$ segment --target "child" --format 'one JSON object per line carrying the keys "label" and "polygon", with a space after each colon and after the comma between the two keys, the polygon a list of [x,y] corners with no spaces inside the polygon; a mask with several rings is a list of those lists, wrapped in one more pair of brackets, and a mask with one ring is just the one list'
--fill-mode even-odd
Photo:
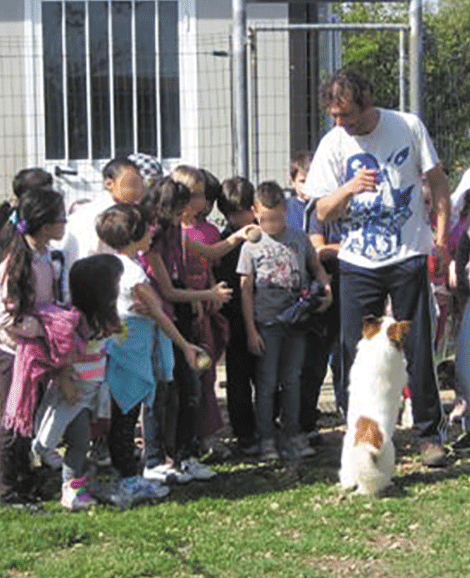
{"label": "child", "polygon": [[[254,384],[255,356],[250,353],[247,346],[247,337],[244,323],[240,323],[241,309],[240,277],[236,272],[241,246],[222,258],[219,265],[215,266],[214,273],[217,280],[225,279],[233,292],[232,299],[224,305],[221,311],[229,321],[229,341],[226,348],[225,356],[227,409],[233,433],[237,440],[239,450],[246,455],[252,455],[258,452],[258,445],[256,439],[256,427],[252,396],[252,382]],[[252,209],[254,196],[254,189],[252,184],[246,179],[242,177],[235,177],[223,181],[221,194],[218,200],[218,207],[228,223],[221,236],[223,240],[244,226],[254,223],[254,217]],[[244,362],[240,363],[241,358]]]}
{"label": "child", "polygon": [[[197,343],[204,346],[211,358],[211,367],[200,376],[201,386],[201,396],[198,411],[197,433],[201,444],[201,450],[205,452],[211,450],[211,436],[223,426],[223,422],[215,393],[216,363],[222,354],[228,339],[228,324],[225,318],[217,311],[220,307],[214,307],[209,303],[202,301],[198,305],[191,329],[191,335]],[[182,218],[182,227],[185,241],[188,239],[208,245],[212,245],[220,241],[220,234],[217,228],[206,220],[204,216],[207,208],[207,203],[205,194],[206,180],[203,173],[197,169],[192,167],[181,165],[173,171],[172,176],[176,181],[184,184],[190,189],[190,200],[183,211]],[[184,254],[185,283],[188,288],[199,290],[208,289],[215,284],[212,272],[212,262],[187,245]]]}
{"label": "child", "polygon": [[121,202],[133,204],[139,203],[144,193],[144,184],[138,166],[128,158],[115,158],[108,162],[102,170],[104,188],[109,194],[103,195],[80,207],[69,217],[64,238],[61,244],[55,244],[54,248],[61,251],[63,255],[63,297],[68,300],[68,274],[74,262],[79,259],[92,255],[102,253],[112,253],[109,247],[102,243],[99,239],[93,225],[98,215],[116,203]]}
{"label": "child", "polygon": [[[126,338],[113,340],[108,345],[108,360],[107,379],[112,397],[111,426],[109,434],[109,447],[113,466],[121,479],[119,500],[126,499],[137,491],[142,482],[136,477],[137,465],[134,458],[134,430],[142,403],[149,406],[153,404],[155,392],[155,381],[152,363],[152,355],[156,322],[182,351],[189,365],[195,368],[198,349],[183,338],[172,322],[161,309],[160,302],[143,269],[136,259],[138,252],[148,252],[151,239],[151,233],[146,213],[141,207],[120,203],[106,210],[98,219],[96,227],[100,239],[114,249],[123,265],[124,271],[120,281],[119,294],[117,305],[120,318],[126,329]],[[149,317],[135,310],[138,303],[148,311]]]}
{"label": "child", "polygon": [[331,303],[331,291],[326,274],[319,262],[315,250],[305,233],[286,227],[286,201],[282,190],[276,182],[264,182],[258,186],[254,198],[253,212],[264,234],[258,243],[246,242],[242,247],[237,271],[241,276],[242,309],[247,331],[249,350],[258,357],[256,377],[256,402],[257,424],[261,439],[260,446],[262,459],[279,459],[274,436],[273,409],[274,397],[278,384],[282,383],[282,415],[283,433],[280,445],[281,455],[288,459],[301,457],[303,448],[298,436],[299,416],[300,378],[304,355],[304,334],[278,322],[276,316],[292,305],[304,287],[309,286],[309,274],[325,285],[326,296],[321,298],[322,304],[317,311],[324,311]]}
{"label": "child", "polygon": [[331,285],[333,297],[333,303],[321,317],[321,324],[324,328],[324,332],[321,336],[317,335],[311,335],[311,343],[308,348],[312,355],[307,354],[301,378],[302,386],[300,423],[302,431],[306,432],[311,441],[319,440],[316,424],[318,416],[317,406],[321,387],[327,372],[328,362],[331,358],[331,364],[336,402],[338,409],[346,415],[346,397],[340,389],[340,363],[339,332],[340,328],[339,307],[339,262],[337,256],[340,247],[341,237],[341,231],[338,222],[333,221],[325,223],[318,220],[314,207],[310,217],[309,233],[312,243],[325,270],[331,278]]}
{"label": "child", "polygon": [[[35,315],[38,311],[54,302],[54,272],[48,248],[49,240],[58,240],[65,234],[65,209],[62,196],[58,193],[47,189],[31,189],[20,196],[17,209],[13,209],[10,216],[1,233],[3,247],[9,247],[0,266],[2,335],[1,339],[4,361],[12,365],[15,357],[16,341],[26,338],[44,337],[44,328]],[[0,502],[5,503],[31,503],[34,479],[30,468],[29,457],[34,415],[45,379],[30,381],[28,367],[15,362],[12,385],[8,396],[0,434]],[[35,373],[35,377],[47,377],[47,366],[43,365],[44,371]]]}
{"label": "child", "polygon": [[21,169],[15,176],[12,183],[13,192],[17,199],[20,199],[25,192],[36,189],[47,188],[52,189],[53,183],[53,178],[50,173],[41,168],[36,167],[34,168]]}
{"label": "child", "polygon": [[[155,202],[156,227],[151,249],[147,255],[146,271],[156,286],[162,299],[165,312],[174,320],[182,334],[188,337],[191,335],[192,312],[187,302],[204,299],[222,303],[229,301],[232,290],[227,288],[223,282],[209,290],[197,291],[185,289],[185,272],[183,262],[183,236],[181,226],[182,213],[190,198],[189,189],[181,183],[177,183],[169,177],[165,177],[157,184]],[[199,400],[200,383],[198,376],[188,365],[178,349],[175,349],[175,362],[174,381],[168,392],[178,396],[179,409],[176,403],[172,403],[172,411],[178,413],[177,435],[173,444],[167,442],[167,450],[184,472],[198,479],[208,479],[214,475],[210,469],[197,460],[198,449],[195,443],[196,413]],[[247,232],[244,228],[210,247],[187,239],[185,244],[212,258],[219,258],[231,250],[242,241]]]}
{"label": "child", "polygon": [[[155,478],[165,482],[168,478],[183,483],[192,479],[192,475],[175,466],[174,459],[176,442],[175,438],[178,403],[178,384],[173,380],[174,358],[171,343],[159,330],[156,339],[158,373],[156,395],[153,407],[144,409],[145,466],[143,476],[151,479]],[[171,248],[177,256],[177,248],[181,246],[181,235],[166,245],[165,238],[174,228],[173,223],[180,221],[182,213],[190,198],[189,188],[179,183],[175,183],[169,176],[158,180],[142,201],[142,205],[150,212],[154,221],[154,243],[163,242],[164,254]],[[166,268],[159,254],[152,250],[146,255],[142,255],[138,258],[144,266],[152,284],[162,299],[162,305],[164,310],[171,319],[174,315],[173,308],[170,302],[194,302],[202,299],[216,303],[223,302],[230,299],[231,291],[222,282],[212,288],[199,291],[177,288],[173,286]],[[190,311],[187,316],[191,318]]]}
{"label": "child", "polygon": [[292,157],[290,174],[292,186],[292,194],[287,199],[287,214],[286,221],[288,227],[300,230],[307,230],[305,226],[305,214],[310,198],[305,190],[305,183],[308,172],[313,156],[311,152],[298,152]]}
{"label": "child", "polygon": [[123,269],[122,265],[117,257],[110,255],[100,255],[85,258],[76,262],[70,272],[70,287],[72,304],[86,317],[89,333],[85,346],[76,352],[71,375],[61,384],[62,388],[50,386],[46,392],[38,410],[39,427],[32,445],[33,453],[41,455],[46,451],[50,452],[54,451],[63,435],[67,445],[62,468],[62,493],[61,504],[68,509],[77,510],[88,508],[96,503],[87,491],[89,467],[86,457],[90,441],[90,424],[92,417],[97,415],[101,387],[104,380],[106,361],[104,339],[120,329],[116,306],[119,282]]}

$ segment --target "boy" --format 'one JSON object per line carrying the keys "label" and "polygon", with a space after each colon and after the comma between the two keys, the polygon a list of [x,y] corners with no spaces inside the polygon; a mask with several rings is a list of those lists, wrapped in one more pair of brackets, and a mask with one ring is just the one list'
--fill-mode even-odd
{"label": "boy", "polygon": [[[237,439],[238,447],[241,453],[247,455],[253,455],[258,452],[259,447],[255,437],[256,425],[252,397],[252,381],[254,384],[255,357],[248,351],[247,342],[247,336],[244,324],[240,322],[242,308],[241,303],[240,278],[236,271],[241,249],[241,245],[220,260],[220,265],[214,268],[214,273],[217,281],[225,280],[230,288],[233,289],[232,300],[225,304],[221,311],[229,321],[230,337],[225,351],[227,405],[230,422],[234,435]],[[221,194],[217,201],[219,209],[226,219],[228,223],[221,235],[223,240],[239,229],[254,222],[254,216],[252,210],[254,195],[254,187],[248,180],[242,177],[234,177],[223,181]]]}
{"label": "boy", "polygon": [[305,213],[308,203],[312,199],[306,194],[304,186],[313,155],[309,152],[298,152],[292,157],[290,173],[292,185],[292,191],[291,196],[287,198],[287,226],[299,230],[306,230],[305,223],[306,216]]}
{"label": "boy", "polygon": [[256,410],[258,431],[261,439],[260,447],[263,460],[279,459],[274,437],[273,408],[274,397],[278,384],[282,383],[282,412],[283,434],[280,445],[280,454],[287,459],[294,459],[305,455],[303,442],[299,435],[300,376],[303,364],[305,343],[304,334],[278,322],[276,317],[294,303],[302,288],[309,286],[309,275],[324,284],[326,291],[318,311],[323,311],[332,303],[331,291],[326,274],[307,235],[301,231],[287,227],[287,207],[284,193],[276,182],[262,182],[255,192],[253,211],[263,233],[259,243],[246,241],[242,247],[237,269],[241,277],[242,310],[247,332],[248,350],[258,357],[256,365]]}

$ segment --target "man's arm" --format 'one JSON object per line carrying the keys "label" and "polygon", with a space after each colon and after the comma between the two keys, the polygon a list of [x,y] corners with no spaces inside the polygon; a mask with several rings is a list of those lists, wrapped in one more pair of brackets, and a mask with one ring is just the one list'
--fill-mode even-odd
{"label": "man's arm", "polygon": [[316,204],[317,217],[321,221],[329,221],[337,219],[343,214],[351,197],[355,195],[363,192],[376,190],[376,171],[373,169],[360,169],[353,178],[329,194],[319,198]]}
{"label": "man's arm", "polygon": [[449,260],[447,245],[449,220],[451,207],[450,200],[450,190],[447,177],[443,170],[442,165],[438,164],[432,169],[426,173],[431,192],[433,209],[436,216],[435,247],[436,263],[435,275],[438,276],[445,274]]}

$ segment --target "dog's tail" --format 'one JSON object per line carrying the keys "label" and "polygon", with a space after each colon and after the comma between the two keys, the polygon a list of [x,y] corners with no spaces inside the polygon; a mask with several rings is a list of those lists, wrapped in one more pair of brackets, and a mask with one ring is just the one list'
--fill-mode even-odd
{"label": "dog's tail", "polygon": [[378,423],[374,420],[361,416],[356,423],[356,430],[354,444],[355,461],[357,470],[358,493],[376,494],[389,485],[390,481],[389,475],[381,470],[378,466],[379,455],[382,451],[385,444],[384,435]]}

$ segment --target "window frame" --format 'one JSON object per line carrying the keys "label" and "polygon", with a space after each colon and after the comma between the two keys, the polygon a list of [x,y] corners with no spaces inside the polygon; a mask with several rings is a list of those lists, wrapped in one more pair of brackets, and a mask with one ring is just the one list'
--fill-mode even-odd
{"label": "window frame", "polygon": [[[90,159],[91,143],[90,119],[91,113],[88,105],[87,119],[88,159],[68,159],[67,126],[64,126],[65,154],[63,159],[46,159],[45,104],[44,93],[42,25],[42,5],[46,0],[24,0],[25,12],[25,38],[27,49],[25,53],[26,115],[26,144],[28,164],[33,165],[38,163],[38,159],[43,160],[44,164],[60,164],[79,168],[84,164],[100,164],[108,159]],[[198,166],[198,147],[197,73],[196,0],[177,0],[178,8],[179,92],[180,96],[179,110],[180,120],[180,158],[161,158],[161,142],[162,126],[157,127],[157,156],[165,168],[170,169],[180,162],[181,158]],[[160,80],[158,50],[156,50],[156,117],[160,126]],[[137,105],[134,97],[133,115],[134,119],[133,152],[138,152],[136,138],[138,129],[135,120]],[[158,47],[158,4],[169,0],[145,0],[154,2],[156,6],[155,22],[156,26],[155,37],[156,47]],[[114,152],[114,123],[110,123],[111,159]],[[87,4],[98,0],[56,0],[64,4],[74,2],[85,2],[85,10],[88,11]],[[110,114],[111,116],[114,98],[110,98]],[[89,83],[88,67],[89,62],[87,54],[87,86]],[[130,1],[133,5],[137,0],[111,0],[115,1]],[[87,100],[89,105],[90,91],[87,87]],[[133,48],[133,66],[135,66],[135,49]],[[64,102],[67,95],[63,90]]]}

